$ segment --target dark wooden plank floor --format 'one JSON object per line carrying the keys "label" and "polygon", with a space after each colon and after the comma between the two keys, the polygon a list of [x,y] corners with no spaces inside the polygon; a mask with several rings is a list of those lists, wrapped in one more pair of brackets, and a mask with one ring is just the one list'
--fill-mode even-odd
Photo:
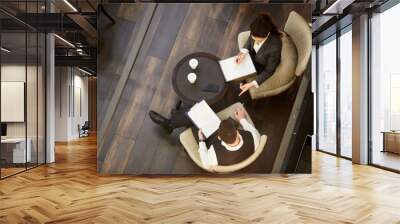
{"label": "dark wooden plank floor", "polygon": [[[248,29],[250,23],[256,14],[260,12],[268,12],[273,15],[278,25],[282,29],[290,11],[295,10],[306,18],[310,18],[310,11],[308,6],[296,4],[282,6],[278,4],[269,5],[263,4],[180,4],[157,4],[137,58],[133,65],[126,83],[111,120],[104,129],[103,142],[98,150],[98,169],[100,173],[123,174],[193,174],[202,172],[189,158],[178,140],[179,131],[175,131],[171,136],[166,135],[159,127],[152,123],[147,114],[149,110],[155,110],[167,116],[178,100],[172,88],[171,81],[172,71],[177,62],[187,54],[199,51],[205,51],[215,54],[222,59],[237,54],[237,34]],[[99,115],[104,117],[105,112],[119,76],[122,64],[126,61],[124,57],[129,54],[129,45],[133,40],[137,41],[135,29],[141,22],[141,16],[146,7],[139,4],[126,4],[124,5],[105,5],[106,10],[113,16],[117,18],[117,24],[111,26],[106,24],[106,19],[100,17],[101,36],[100,41],[105,46],[100,50],[99,61]],[[286,125],[296,91],[267,99],[261,100],[255,108],[251,107],[251,101],[248,96],[238,97],[238,89],[237,84],[231,84],[224,101],[215,106],[218,110],[238,101],[245,103],[246,107],[260,132],[268,135],[268,142],[264,152],[257,161],[241,172],[270,173]]]}

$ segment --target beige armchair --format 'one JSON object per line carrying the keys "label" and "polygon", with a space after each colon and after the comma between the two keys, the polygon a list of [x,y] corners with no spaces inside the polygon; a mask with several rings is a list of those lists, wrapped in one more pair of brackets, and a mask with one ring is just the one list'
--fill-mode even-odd
{"label": "beige armchair", "polygon": [[[284,29],[284,33],[282,36],[282,44],[281,61],[274,73],[271,77],[260,85],[259,88],[251,88],[249,92],[252,99],[258,99],[277,95],[289,89],[294,83],[296,79],[296,76],[301,76],[305,70],[310,59],[312,48],[312,38],[311,29],[308,23],[304,19],[304,18],[294,11],[292,11],[289,16]],[[250,31],[246,31],[238,34],[238,47],[242,49],[250,36]],[[246,80],[249,82],[255,78]]]}
{"label": "beige armchair", "polygon": [[[225,166],[219,165],[211,168],[207,168],[203,166],[198,151],[199,146],[194,136],[191,128],[189,128],[180,134],[179,138],[181,143],[194,163],[205,171],[219,173],[228,173],[237,171],[246,167],[251,164],[260,156],[264,149],[266,144],[267,139],[267,135],[262,135],[260,141],[259,145],[255,152],[250,157],[243,161],[239,163],[233,165]],[[237,103],[230,106],[217,114],[219,118],[223,120],[233,116],[236,108],[244,106],[240,103]],[[254,125],[250,117],[247,114],[248,121]]]}

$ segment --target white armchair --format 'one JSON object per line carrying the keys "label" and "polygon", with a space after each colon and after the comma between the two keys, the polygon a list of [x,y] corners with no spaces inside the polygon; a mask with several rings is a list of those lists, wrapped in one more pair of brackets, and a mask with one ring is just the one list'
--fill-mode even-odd
{"label": "white armchair", "polygon": [[[180,134],[179,138],[181,143],[187,152],[192,161],[198,166],[204,170],[209,172],[222,173],[229,173],[237,171],[242,169],[253,163],[256,159],[260,156],[264,149],[267,141],[267,136],[262,134],[260,142],[258,147],[252,155],[243,161],[239,163],[232,165],[220,165],[213,167],[209,168],[203,167],[198,150],[199,146],[194,136],[191,128],[189,128]],[[230,106],[217,114],[220,119],[226,119],[233,116],[236,108],[244,106],[240,103],[237,103]],[[254,125],[250,117],[248,115],[248,121],[253,125]]]}

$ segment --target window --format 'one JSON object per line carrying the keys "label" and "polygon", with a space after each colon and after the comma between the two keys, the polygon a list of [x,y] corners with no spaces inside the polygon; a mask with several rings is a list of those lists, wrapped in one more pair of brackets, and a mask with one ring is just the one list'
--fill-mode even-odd
{"label": "window", "polygon": [[317,83],[317,113],[318,117],[317,122],[317,149],[326,152],[347,158],[352,158],[352,26],[350,25],[339,31],[340,36],[334,35],[318,45],[317,56],[317,68],[318,72]]}
{"label": "window", "polygon": [[318,143],[317,147],[320,150],[336,154],[336,125],[336,79],[337,75],[336,68],[336,41],[335,36],[319,46],[318,51],[318,89],[317,93],[318,95],[317,99],[318,103],[318,135],[317,139]]}
{"label": "window", "polygon": [[[0,120],[2,135],[2,140],[0,146],[0,179],[10,176],[45,163],[45,71],[45,60],[46,56],[45,47],[46,41],[45,34],[37,30],[28,27],[24,24],[8,14],[0,12],[0,17],[8,21],[13,24],[13,29],[0,23],[0,81],[1,99],[0,110],[2,115]],[[17,6],[24,12],[35,13],[39,11],[44,2],[37,1],[28,3],[20,1]],[[0,6],[5,7],[10,6],[10,2],[1,2]]]}
{"label": "window", "polygon": [[[400,38],[400,31],[396,28],[400,19],[400,5],[397,5],[381,13],[373,15],[371,19],[371,37],[372,41],[371,46],[371,73],[370,84],[371,90],[370,105],[370,139],[372,143],[371,147],[371,162],[376,165],[382,166],[400,171],[400,156],[397,151],[400,146],[400,133],[396,133],[400,128],[400,66],[399,59],[400,45],[398,41]],[[399,137],[394,137],[395,141],[385,139],[390,135]],[[387,147],[389,143],[394,145],[393,150]]]}
{"label": "window", "polygon": [[344,30],[342,35],[340,37],[340,154],[345,157],[352,158],[352,37],[351,26]]}

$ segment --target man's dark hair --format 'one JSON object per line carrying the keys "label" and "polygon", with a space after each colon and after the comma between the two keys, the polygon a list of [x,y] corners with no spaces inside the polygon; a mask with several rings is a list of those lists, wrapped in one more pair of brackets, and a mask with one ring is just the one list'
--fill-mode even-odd
{"label": "man's dark hair", "polygon": [[237,135],[237,131],[235,123],[230,119],[226,119],[221,121],[218,131],[218,135],[222,141],[223,141],[228,144],[231,144],[235,142]]}
{"label": "man's dark hair", "polygon": [[258,15],[251,24],[250,27],[251,35],[257,37],[263,38],[267,37],[269,32],[272,35],[280,35],[280,32],[279,32],[270,15],[266,13],[265,13]]}

